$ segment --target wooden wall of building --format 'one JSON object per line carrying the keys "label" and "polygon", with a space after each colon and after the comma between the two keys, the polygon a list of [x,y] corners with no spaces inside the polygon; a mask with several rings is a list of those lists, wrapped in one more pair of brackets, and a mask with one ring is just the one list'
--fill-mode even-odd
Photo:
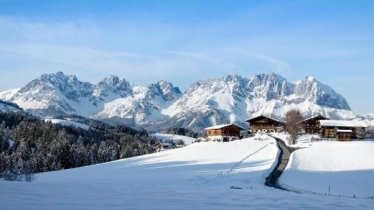
{"label": "wooden wall of building", "polygon": [[350,138],[349,139],[353,138],[354,139],[361,139],[365,137],[365,128],[357,127],[322,127],[321,130],[321,134],[323,138],[334,138],[338,139],[339,137],[337,132],[339,129],[346,130],[350,130],[353,132],[349,134]]}
{"label": "wooden wall of building", "polygon": [[337,133],[337,140],[342,141],[351,141],[351,133],[347,132],[340,132],[342,133]]}
{"label": "wooden wall of building", "polygon": [[207,136],[236,136],[240,137],[240,133],[241,129],[238,127],[234,125],[231,125],[226,127],[217,129],[207,130]]}
{"label": "wooden wall of building", "polygon": [[319,116],[305,120],[300,123],[305,133],[312,134],[320,134],[321,132],[320,124],[320,120],[324,120],[328,119],[322,116]]}
{"label": "wooden wall of building", "polygon": [[265,131],[266,132],[277,132],[279,128],[284,128],[284,123],[272,119],[264,116],[262,116],[246,121],[250,123],[250,131],[253,132]]}

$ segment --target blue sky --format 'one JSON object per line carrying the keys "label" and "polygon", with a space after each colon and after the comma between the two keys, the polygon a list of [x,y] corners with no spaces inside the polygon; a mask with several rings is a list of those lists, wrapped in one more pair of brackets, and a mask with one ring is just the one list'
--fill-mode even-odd
{"label": "blue sky", "polygon": [[148,84],[162,79],[170,81],[184,90],[193,82],[200,79],[221,77],[230,74],[237,74],[248,77],[256,73],[275,72],[292,81],[311,75],[333,88],[347,98],[353,110],[359,113],[374,112],[374,97],[371,93],[374,89],[374,1],[316,0],[262,1],[208,0],[202,1],[190,0],[138,1],[88,0],[55,1],[41,0],[0,0],[0,73],[1,77],[0,90],[20,87],[41,74],[62,71],[69,74],[76,74],[81,80],[95,82],[106,76],[113,74],[124,77],[134,84]]}

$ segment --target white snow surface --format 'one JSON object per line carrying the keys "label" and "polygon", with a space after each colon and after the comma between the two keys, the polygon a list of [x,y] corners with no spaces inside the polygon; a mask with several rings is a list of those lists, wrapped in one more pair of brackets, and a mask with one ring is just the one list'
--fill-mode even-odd
{"label": "white snow surface", "polygon": [[[273,165],[278,153],[278,149],[274,140],[256,141],[251,138],[226,143],[212,142],[197,143],[178,149],[96,165],[67,170],[37,174],[33,182],[8,182],[0,180],[0,198],[1,208],[9,210],[22,209],[93,209],[195,209],[319,209],[372,209],[374,205],[372,200],[365,200],[345,198],[336,198],[313,195],[305,195],[288,192],[266,187],[263,184]],[[243,189],[231,189],[232,186]]]}
{"label": "white snow surface", "polygon": [[150,134],[150,136],[152,136],[159,140],[164,142],[169,140],[174,141],[182,140],[186,146],[187,145],[192,144],[196,139],[191,137],[180,135],[168,134],[158,133]]}
{"label": "white snow surface", "polygon": [[7,101],[8,101],[21,89],[19,88],[15,88],[17,89],[12,89],[0,92],[0,99]]}
{"label": "white snow surface", "polygon": [[374,141],[356,141],[348,142],[328,141],[312,142],[310,147],[295,151],[291,156],[290,161],[285,171],[281,176],[280,183],[287,188],[299,190],[303,192],[329,193],[328,189],[330,188],[330,193],[333,195],[364,197],[369,197],[374,196],[374,161]]}
{"label": "white snow surface", "polygon": [[50,122],[54,124],[59,124],[65,126],[71,126],[84,129],[85,130],[89,130],[90,126],[88,126],[88,125],[76,122],[69,119],[45,119],[46,122]]}
{"label": "white snow surface", "polygon": [[363,121],[351,120],[320,120],[320,122],[321,126],[325,126],[342,127],[368,127],[367,123]]}
{"label": "white snow surface", "polygon": [[306,134],[298,136],[295,144],[290,144],[290,138],[291,138],[289,134],[285,132],[281,132],[283,133],[271,133],[271,135],[280,139],[284,141],[287,146],[297,148],[301,148],[308,147],[312,146],[311,142],[317,141],[321,139],[321,136],[317,134]]}

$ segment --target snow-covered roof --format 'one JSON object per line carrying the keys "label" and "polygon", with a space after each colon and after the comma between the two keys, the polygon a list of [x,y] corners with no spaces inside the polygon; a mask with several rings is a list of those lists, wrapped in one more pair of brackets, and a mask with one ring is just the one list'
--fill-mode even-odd
{"label": "snow-covered roof", "polygon": [[341,129],[337,130],[337,133],[352,133],[352,130],[339,130]]}
{"label": "snow-covered roof", "polygon": [[315,115],[311,117],[305,119],[299,122],[303,122],[308,121],[315,118],[322,117],[328,119],[328,118],[320,114],[319,115]]}
{"label": "snow-covered roof", "polygon": [[240,129],[245,130],[245,129],[235,124],[220,124],[222,125],[217,125],[205,128],[205,130],[212,130],[219,129],[233,125],[240,128]]}
{"label": "snow-covered roof", "polygon": [[284,123],[284,120],[276,118],[276,117],[265,115],[260,115],[253,117],[246,120],[247,122],[257,118],[259,117],[263,117],[271,119],[278,122]]}
{"label": "snow-covered roof", "polygon": [[353,121],[347,120],[320,120],[320,125],[324,127],[368,127],[368,125],[363,121],[357,121],[351,120]]}

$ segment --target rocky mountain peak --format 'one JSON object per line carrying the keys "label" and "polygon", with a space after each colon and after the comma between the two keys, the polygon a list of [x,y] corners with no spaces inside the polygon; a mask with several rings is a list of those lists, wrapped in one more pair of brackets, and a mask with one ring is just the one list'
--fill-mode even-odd
{"label": "rocky mountain peak", "polygon": [[17,94],[28,93],[32,91],[36,93],[49,95],[50,94],[60,94],[64,95],[68,99],[76,100],[80,97],[90,95],[92,91],[92,84],[87,82],[83,82],[79,81],[75,75],[66,75],[62,72],[56,72],[58,73],[44,74],[27,84],[27,85],[19,90]]}
{"label": "rocky mountain peak", "polygon": [[161,97],[164,102],[169,103],[176,100],[176,99],[180,98],[182,94],[178,87],[174,87],[172,83],[162,80],[154,84],[152,84],[148,86],[148,90],[149,90],[152,98]]}
{"label": "rocky mountain peak", "polygon": [[180,94],[181,94],[181,92],[178,87],[174,87],[173,84],[164,80],[162,80],[158,82],[157,81],[156,86],[165,94],[173,93]]}
{"label": "rocky mountain peak", "polygon": [[106,77],[97,84],[95,86],[93,91],[93,95],[96,97],[106,97],[110,95],[111,94],[115,94],[119,95],[123,97],[130,95],[133,93],[132,87],[128,81],[123,78],[122,79],[115,75],[110,75],[112,76]]}
{"label": "rocky mountain peak", "polygon": [[75,75],[67,75],[62,72],[56,72],[58,73],[45,74],[41,75],[37,80],[45,84],[45,83],[49,83],[55,85],[61,85],[72,84],[81,83],[77,78]]}
{"label": "rocky mountain peak", "polygon": [[346,99],[341,95],[328,86],[322,83],[313,77],[309,75],[302,80],[295,82],[295,88],[294,92],[297,96],[305,98],[312,102],[313,102],[321,106],[329,107],[338,109],[351,110],[351,109]]}
{"label": "rocky mountain peak", "polygon": [[235,82],[233,83],[237,82],[241,82],[246,79],[244,79],[244,78],[236,74],[232,75],[228,75],[223,78],[223,81],[226,82]]}

